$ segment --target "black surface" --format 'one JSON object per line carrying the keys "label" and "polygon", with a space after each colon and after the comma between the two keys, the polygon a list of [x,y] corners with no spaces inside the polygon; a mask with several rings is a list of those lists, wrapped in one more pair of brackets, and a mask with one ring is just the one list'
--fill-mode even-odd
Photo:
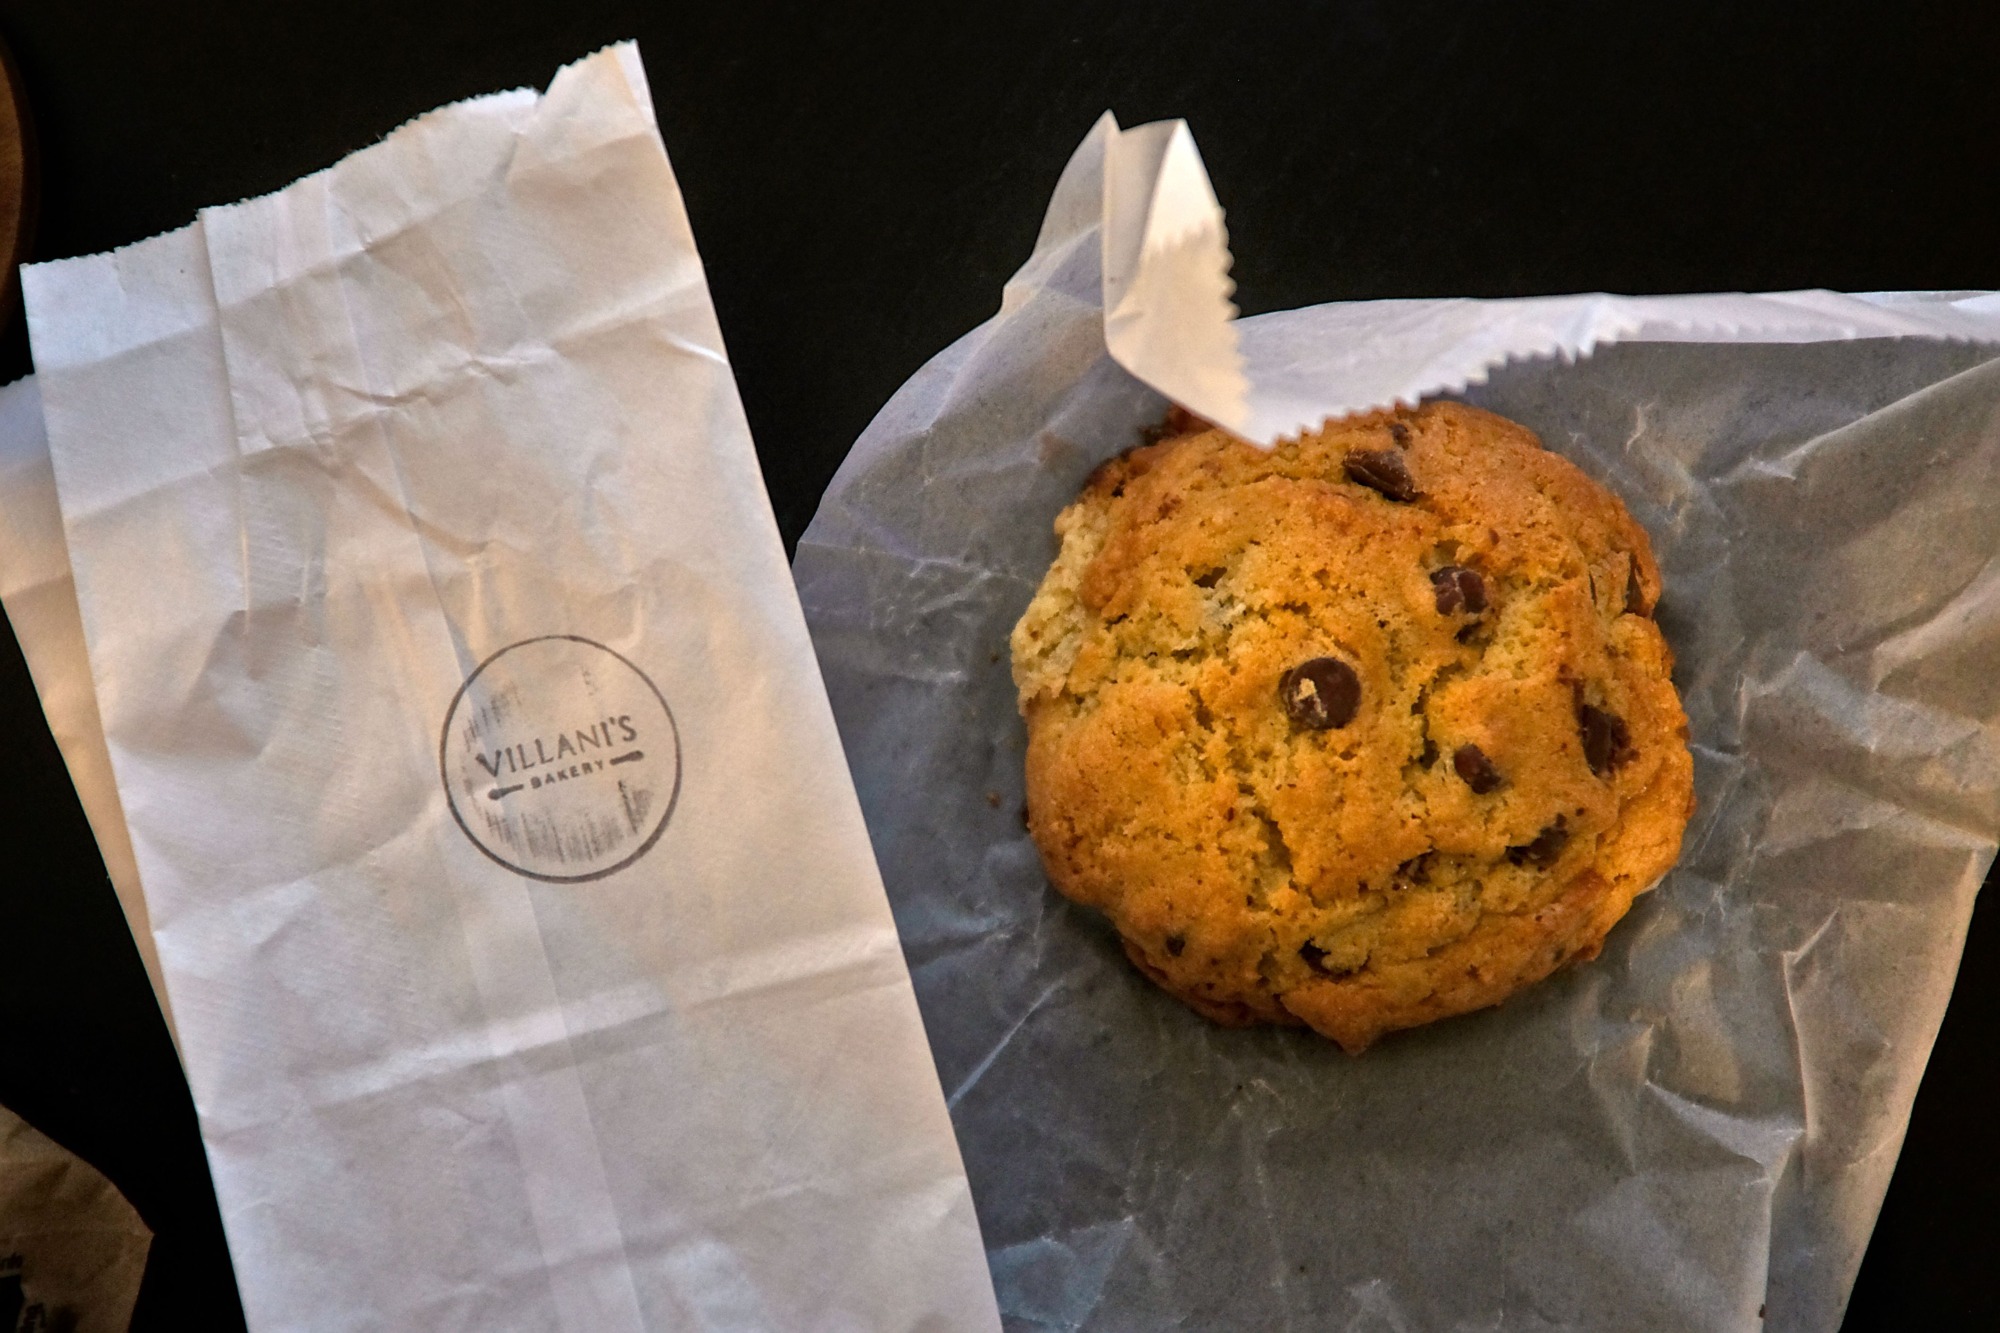
{"label": "black surface", "polygon": [[[486,0],[306,5],[0,0],[0,28],[21,66],[42,141],[41,259],[101,250],[185,223],[198,207],[279,188],[443,101],[546,80],[557,66],[613,39],[639,37],[786,541],[797,538],[842,453],[889,394],[930,355],[993,310],[1002,281],[1029,251],[1049,188],[1096,115],[1189,118],[1230,218],[1241,304],[1248,313],[1341,298],[1570,292],[2000,287],[2000,96],[1995,95],[2000,12],[1990,1],[1841,8],[1692,3],[1004,4],[919,6]],[[134,1329],[228,1328],[240,1320],[188,1094],[12,639],[0,635],[0,1026],[0,1099],[107,1171],[159,1233]],[[2000,1285],[1988,1277],[2000,1230],[1988,1203],[2000,1186],[1991,1050],[2000,1034],[2000,940],[1988,905],[1975,916],[1962,974],[1846,1324],[1849,1329],[2000,1327]],[[19,319],[0,340],[0,380],[28,369]]]}

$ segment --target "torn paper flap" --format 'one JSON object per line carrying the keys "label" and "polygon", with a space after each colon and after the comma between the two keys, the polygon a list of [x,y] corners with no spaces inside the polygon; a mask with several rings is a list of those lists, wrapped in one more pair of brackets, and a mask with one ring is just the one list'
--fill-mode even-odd
{"label": "torn paper flap", "polygon": [[1236,343],[1227,239],[1221,211],[1187,125],[1183,121],[1157,122],[1123,132],[1106,112],[1079,151],[1069,170],[1086,172],[1101,158],[1103,210],[1103,302],[1106,345],[1119,364],[1198,414],[1239,433],[1253,430],[1249,393]]}
{"label": "torn paper flap", "polygon": [[1889,293],[1863,297],[1824,291],[1635,297],[1589,294],[1479,301],[1455,298],[1353,302],[1283,312],[1236,322],[1224,216],[1185,121],[1156,122],[1121,131],[1108,112],[1083,141],[1067,168],[1057,196],[1083,194],[1094,177],[1101,182],[1104,340],[1111,357],[1132,375],[1197,415],[1264,447],[1348,413],[1413,404],[1432,394],[1462,392],[1508,361],[1540,357],[1580,357],[1614,341],[1798,343],[1909,336],[2000,342],[2000,297],[1992,293]]}

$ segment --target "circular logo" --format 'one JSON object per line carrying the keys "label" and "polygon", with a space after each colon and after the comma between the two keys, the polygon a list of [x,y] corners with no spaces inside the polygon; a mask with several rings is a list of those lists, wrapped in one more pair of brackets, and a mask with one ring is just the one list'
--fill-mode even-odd
{"label": "circular logo", "polygon": [[571,635],[552,635],[519,642],[492,655],[471,674],[452,701],[439,747],[441,774],[453,815],[471,841],[500,865],[540,880],[571,884],[600,878],[632,864],[655,844],[673,812],[681,780],[678,730],[666,701],[649,679],[626,658],[594,641]]}

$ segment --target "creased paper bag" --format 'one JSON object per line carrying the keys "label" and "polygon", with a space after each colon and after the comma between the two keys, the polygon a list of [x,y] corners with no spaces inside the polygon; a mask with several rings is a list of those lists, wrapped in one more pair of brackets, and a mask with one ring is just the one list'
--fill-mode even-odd
{"label": "creased paper bag", "polygon": [[992,1296],[960,1161],[636,50],[622,45],[561,71],[546,93],[512,92],[448,107],[276,195],[205,212],[191,227],[120,251],[28,269],[24,284],[48,441],[98,712],[250,1322],[256,1328],[991,1328]]}
{"label": "creased paper bag", "polygon": [[109,760],[91,678],[35,376],[0,387],[0,601],[21,648],[52,733],[68,769],[151,984],[171,1030],[171,1014],[164,994],[164,980]]}
{"label": "creased paper bag", "polygon": [[[981,1215],[1004,1318],[1021,1329],[1836,1329],[1892,1167],[2000,826],[2000,322],[2000,298],[1984,293],[1397,301],[1330,305],[1232,322],[1221,215],[1184,125],[1119,130],[1107,116],[1068,164],[1032,255],[1006,288],[999,314],[939,354],[902,388],[854,446],[800,544],[794,570],[903,936]],[[1328,414],[1450,392],[1517,419],[1620,494],[1652,535],[1667,583],[1660,613],[1692,724],[1700,807],[1678,868],[1611,935],[1603,955],[1491,1010],[1389,1038],[1356,1060],[1309,1033],[1215,1029],[1137,975],[1102,922],[1050,891],[1021,821],[1023,736],[1007,660],[1008,634],[1056,551],[1050,524],[1096,464],[1137,442],[1173,399],[1263,444]]]}

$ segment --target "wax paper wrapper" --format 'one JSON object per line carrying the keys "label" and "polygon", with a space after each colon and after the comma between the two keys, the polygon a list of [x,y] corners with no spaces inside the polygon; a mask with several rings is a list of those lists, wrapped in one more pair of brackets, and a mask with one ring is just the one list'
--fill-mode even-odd
{"label": "wax paper wrapper", "polygon": [[[74,693],[86,660],[117,800],[88,802],[99,829],[121,808],[249,1319],[253,1328],[704,1329],[994,1327],[993,1299],[961,1163],[636,49],[623,45],[564,69],[550,86],[453,105],[277,195],[204,212],[191,227],[114,253],[34,267],[24,281],[60,529],[28,542],[37,565],[8,583],[60,602],[63,540],[82,634],[65,639],[56,613],[16,621],[78,782],[90,738]],[[8,447],[10,510],[47,512],[32,440]]]}
{"label": "wax paper wrapper", "polygon": [[[1832,295],[1375,302],[1232,321],[1221,217],[1184,126],[1120,130],[1106,118],[1082,145],[1059,184],[1034,254],[1005,291],[1000,313],[924,366],[861,437],[800,544],[794,569],[907,951],[971,1179],[1007,1326],[1016,1329],[1834,1329],[1891,1171],[2000,825],[2000,523],[2000,303],[1980,294],[1855,297]],[[1668,589],[1660,613],[1690,717],[1700,803],[1678,868],[1614,931],[1602,956],[1487,1011],[1388,1039],[1357,1060],[1308,1032],[1214,1028],[1137,975],[1102,921],[1052,894],[1022,825],[1022,734],[1006,639],[1056,550],[1050,523],[1097,463],[1136,442],[1174,400],[1259,442],[1350,409],[1451,392],[1523,422],[1623,497],[1654,538]]]}
{"label": "wax paper wrapper", "polygon": [[143,1277],[152,1234],[133,1207],[102,1174],[0,1106],[0,1330],[61,1330],[65,1333],[126,1333]]}

